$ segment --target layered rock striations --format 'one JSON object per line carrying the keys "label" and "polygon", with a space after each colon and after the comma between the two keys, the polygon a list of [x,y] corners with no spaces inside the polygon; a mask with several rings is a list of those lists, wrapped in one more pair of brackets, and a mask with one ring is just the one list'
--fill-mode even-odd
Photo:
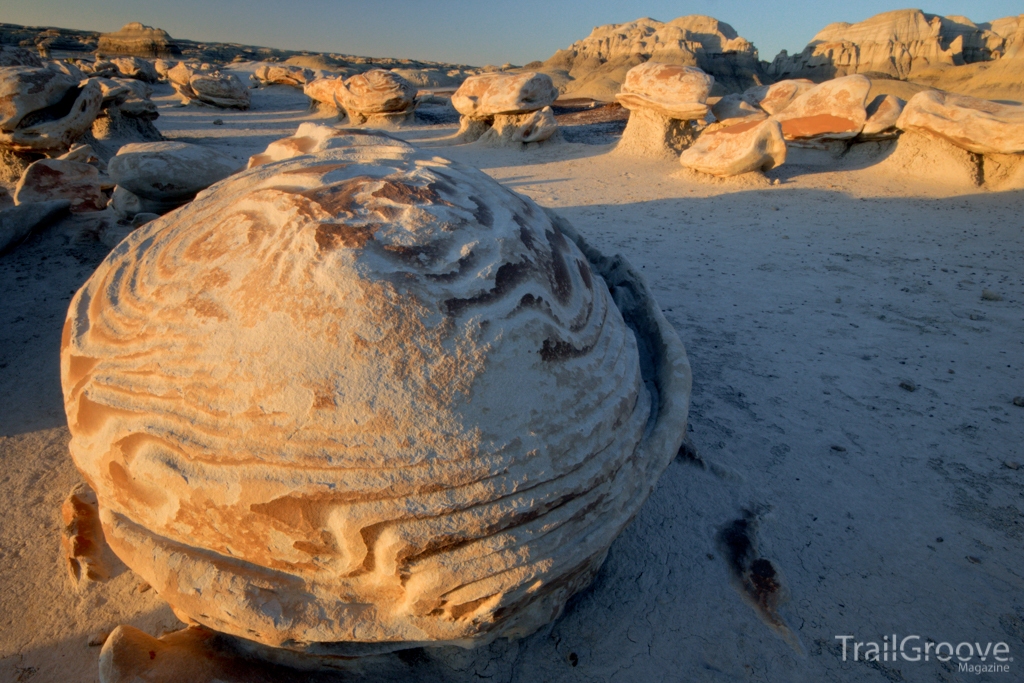
{"label": "layered rock striations", "polygon": [[97,493],[103,530],[113,550],[186,620],[272,647],[319,655],[349,655],[427,644],[474,645],[528,634],[558,616],[568,598],[592,581],[612,542],[635,514],[684,439],[690,375],[682,346],[634,269],[591,250],[568,225],[476,170],[384,140],[265,164],[220,182],[188,206],[138,229],[116,248],[72,300],[63,337],[61,369],[73,459]]}
{"label": "layered rock striations", "polygon": [[181,50],[174,42],[166,31],[136,22],[131,22],[122,27],[119,31],[99,35],[97,52],[103,56],[125,55],[149,58],[167,58],[181,55]]}

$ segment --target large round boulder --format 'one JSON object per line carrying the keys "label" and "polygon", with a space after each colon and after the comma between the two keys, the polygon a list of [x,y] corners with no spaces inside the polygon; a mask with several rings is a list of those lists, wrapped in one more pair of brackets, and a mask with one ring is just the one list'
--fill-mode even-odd
{"label": "large round boulder", "polygon": [[240,165],[230,157],[206,146],[177,142],[163,142],[135,143],[124,145],[108,163],[108,174],[118,186],[142,198],[164,203],[166,211],[190,200],[201,190],[225,178],[238,169]]}
{"label": "large round boulder", "polygon": [[478,171],[385,139],[261,165],[217,184],[188,206],[136,230],[111,253],[71,302],[63,337],[61,371],[74,462],[97,493],[105,535],[113,550],[184,619],[267,646],[318,655],[350,655],[426,644],[472,645],[530,633],[557,616],[569,597],[591,583],[613,541],[641,506],[684,438],[690,378],[684,349],[639,276],[624,260],[598,255],[562,221]]}

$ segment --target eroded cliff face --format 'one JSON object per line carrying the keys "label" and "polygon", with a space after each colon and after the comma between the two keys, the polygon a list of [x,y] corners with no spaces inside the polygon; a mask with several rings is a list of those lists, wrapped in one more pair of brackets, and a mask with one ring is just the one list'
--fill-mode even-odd
{"label": "eroded cliff face", "polygon": [[963,16],[939,16],[912,9],[882,13],[855,24],[840,22],[830,24],[817,34],[802,52],[791,56],[783,50],[766,69],[772,78],[809,78],[816,81],[857,73],[875,72],[900,79],[913,79],[915,75],[932,69],[953,67],[1018,57],[1024,38],[1021,28],[1024,15],[978,24]]}
{"label": "eroded cliff face", "polygon": [[556,53],[543,63],[533,63],[528,67],[551,74],[563,95],[582,96],[605,100],[613,99],[630,68],[647,61],[698,67],[715,78],[716,87],[713,96],[743,90],[766,80],[756,48],[730,26],[711,17],[700,15],[689,15],[665,22],[644,18],[628,23],[596,27],[589,36]]}

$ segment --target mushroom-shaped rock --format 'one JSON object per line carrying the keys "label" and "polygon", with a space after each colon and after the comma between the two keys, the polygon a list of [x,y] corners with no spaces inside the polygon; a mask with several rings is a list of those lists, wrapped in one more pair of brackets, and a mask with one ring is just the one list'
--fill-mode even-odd
{"label": "mushroom-shaped rock", "polygon": [[495,72],[469,76],[452,96],[451,101],[454,108],[463,116],[480,120],[487,120],[499,114],[522,114],[542,109],[552,104],[558,97],[558,92],[549,75],[533,72],[514,74]]}
{"label": "mushroom-shaped rock", "polygon": [[373,69],[361,74],[357,74],[345,80],[345,87],[337,93],[339,102],[348,115],[351,123],[384,126],[398,125],[412,118],[416,104],[416,88],[399,75],[382,69]]}
{"label": "mushroom-shaped rock", "polygon": [[269,646],[320,655],[352,655],[419,645],[471,645],[530,633],[558,616],[568,598],[593,580],[612,542],[638,510],[685,437],[690,374],[683,347],[638,274],[620,257],[607,259],[589,247],[567,224],[478,171],[399,144],[340,148],[257,167],[223,181],[183,208],[135,230],[113,250],[71,302],[62,342],[62,380],[74,461],[96,489],[106,541],[183,619]]}
{"label": "mushroom-shaped rock", "polygon": [[868,105],[866,109],[867,117],[863,128],[858,138],[864,140],[891,138],[897,134],[896,124],[905,105],[903,100],[891,94],[881,94],[874,98]]}
{"label": "mushroom-shaped rock", "polygon": [[776,114],[782,111],[799,96],[815,87],[815,83],[807,79],[790,79],[776,82],[770,85],[756,86],[744,92],[744,99],[758,106],[770,115]]}
{"label": "mushroom-shaped rock", "polygon": [[303,88],[303,92],[311,101],[311,106],[315,109],[327,112],[338,113],[344,112],[341,103],[345,86],[342,78],[334,77],[325,77],[308,81]]}
{"label": "mushroom-shaped rock", "polygon": [[300,88],[314,79],[313,70],[299,66],[272,64],[263,64],[255,70],[254,75],[261,85],[287,85]]}
{"label": "mushroom-shaped rock", "polygon": [[869,78],[858,74],[834,79],[810,88],[792,100],[785,108],[774,115],[782,124],[783,132],[787,140],[838,140],[856,137],[862,130],[867,118],[865,103],[871,84]]}
{"label": "mushroom-shaped rock", "polygon": [[931,90],[918,93],[907,102],[896,124],[900,130],[921,132],[943,138],[963,149],[982,155],[1024,153],[1024,106],[1004,104],[967,96]]}
{"label": "mushroom-shaped rock", "polygon": [[100,86],[90,81],[80,84],[70,76],[47,68],[19,67],[0,68],[0,145],[21,152],[53,152],[67,149],[71,143],[88,130],[100,109],[102,98]]}
{"label": "mushroom-shaped rock", "polygon": [[533,114],[544,110],[557,99],[558,92],[548,75],[531,72],[516,74],[494,72],[469,76],[452,96],[451,103],[461,115],[460,128],[455,139],[461,142],[472,142],[486,135],[486,145],[518,145],[527,140],[523,137],[533,137],[535,142],[551,138],[558,129],[553,114]]}
{"label": "mushroom-shaped rock", "polygon": [[96,167],[86,163],[62,159],[41,159],[31,164],[26,170],[15,190],[14,199],[17,204],[65,199],[70,202],[70,209],[74,212],[98,211],[107,207],[107,197],[103,190],[104,184]]}
{"label": "mushroom-shaped rock", "polygon": [[693,121],[704,119],[709,112],[706,100],[715,79],[698,68],[650,62],[645,62],[634,67],[627,72],[621,91],[616,96],[617,101],[631,111],[627,124],[616,150],[638,156],[675,157],[694,140],[696,133]]}
{"label": "mushroom-shaped rock", "polygon": [[125,57],[117,57],[110,60],[123,77],[140,80],[149,83],[156,83],[159,79],[159,75],[156,70],[153,63],[147,60],[131,56]]}
{"label": "mushroom-shaped rock", "polygon": [[251,168],[273,162],[321,152],[331,149],[358,146],[403,145],[407,144],[382,132],[356,128],[339,129],[312,122],[307,122],[300,125],[293,136],[272,142],[263,153],[250,157],[247,168]]}
{"label": "mushroom-shaped rock", "polygon": [[679,120],[694,120],[704,118],[709,110],[705,103],[715,79],[697,67],[650,62],[646,62],[630,69],[616,98],[619,103],[630,110],[647,109],[655,111],[669,118]]}
{"label": "mushroom-shaped rock", "polygon": [[226,74],[201,68],[185,62],[181,62],[167,72],[167,79],[185,104],[195,101],[222,108],[248,109],[251,103],[250,92],[234,74]]}
{"label": "mushroom-shaped rock", "polygon": [[682,152],[679,162],[685,167],[719,177],[732,176],[755,171],[765,171],[780,165],[785,162],[787,150],[780,123],[773,119],[743,122],[703,133],[692,146]]}
{"label": "mushroom-shaped rock", "polygon": [[479,140],[481,145],[502,147],[519,145],[534,142],[542,142],[553,139],[558,133],[558,125],[550,107],[546,107],[540,110],[524,114],[510,115],[497,115],[492,125],[484,131]]}
{"label": "mushroom-shaped rock", "polygon": [[[116,156],[112,157],[108,163],[108,172],[112,180],[120,187],[137,196],[151,201],[148,211],[162,213],[189,201],[200,191],[227,177],[238,169],[238,164],[231,158],[206,146],[177,142],[130,143],[120,148]],[[154,207],[162,204],[162,210],[156,211]]]}

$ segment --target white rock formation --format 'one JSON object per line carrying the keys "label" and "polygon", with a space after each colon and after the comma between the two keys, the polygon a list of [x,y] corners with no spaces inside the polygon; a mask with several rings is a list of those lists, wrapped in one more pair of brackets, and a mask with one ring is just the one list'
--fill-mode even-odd
{"label": "white rock formation", "polygon": [[[108,163],[107,172],[119,188],[145,200],[150,200],[139,207],[139,211],[164,213],[192,199],[198,192],[227,177],[238,169],[238,164],[231,158],[206,146],[177,142],[154,142],[125,144]],[[124,197],[114,208],[126,207]]]}
{"label": "white rock formation", "polygon": [[714,82],[713,78],[698,68],[651,62],[647,62],[631,68],[624,79],[621,92],[616,95],[616,100],[632,112],[617,148],[621,152],[638,156],[675,157],[692,142],[697,132],[693,121],[702,121],[708,116],[710,109],[705,103]]}
{"label": "white rock formation", "polygon": [[862,139],[880,139],[894,137],[897,133],[896,124],[905,105],[903,100],[893,95],[883,94],[875,97],[866,108],[867,118],[863,128],[858,137]]}
{"label": "white rock formation", "polygon": [[339,129],[311,122],[307,122],[300,125],[293,136],[272,142],[263,153],[250,157],[247,168],[251,168],[273,162],[322,152],[333,149],[357,146],[405,145],[406,143],[381,132],[355,128]]}
{"label": "white rock formation", "polygon": [[233,74],[223,74],[219,71],[196,66],[185,62],[181,62],[167,72],[167,78],[185,104],[195,101],[221,108],[248,109],[251,103],[251,95],[242,82]]}
{"label": "white rock formation", "polygon": [[[485,145],[499,146],[551,139],[557,131],[557,124],[549,107],[559,94],[548,75],[532,72],[509,74],[502,71],[469,76],[451,97],[452,106],[461,114],[460,128],[455,138],[461,142],[473,142],[486,135]],[[546,108],[548,113],[534,115]]]}
{"label": "white rock formation", "polygon": [[774,119],[748,121],[706,132],[700,136],[692,146],[682,152],[680,162],[683,166],[704,173],[720,177],[732,176],[755,171],[765,171],[778,166],[785,162],[787,151],[781,125]]}
{"label": "white rock formation", "polygon": [[137,229],[115,249],[72,300],[63,341],[61,368],[73,459],[96,489],[107,543],[185,619],[273,647],[320,655],[347,655],[426,644],[474,645],[528,634],[558,616],[568,598],[592,581],[612,542],[633,517],[678,449],[685,433],[690,374],[682,346],[634,269],[592,251],[567,225],[478,171],[399,144],[340,148],[257,167],[219,183],[182,209]]}
{"label": "white rock formation", "polygon": [[315,79],[305,84],[303,91],[306,96],[310,98],[312,107],[317,110],[344,115],[344,110],[341,103],[345,89],[344,80],[339,77],[324,77]]}

